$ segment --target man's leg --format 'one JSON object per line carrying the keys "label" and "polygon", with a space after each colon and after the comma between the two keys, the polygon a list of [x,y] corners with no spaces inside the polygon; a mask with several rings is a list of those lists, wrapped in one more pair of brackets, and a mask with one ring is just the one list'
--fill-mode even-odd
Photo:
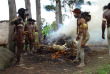
{"label": "man's leg", "polygon": [[81,48],[80,51],[80,55],[81,63],[76,67],[81,67],[85,66],[84,59],[84,48]]}
{"label": "man's leg", "polygon": [[[81,63],[76,67],[81,67],[85,66],[84,59],[84,53],[85,55],[84,50],[86,48],[82,48],[80,44],[80,50],[79,48],[80,53],[79,51],[80,55]],[[85,44],[86,44],[90,37],[88,33],[85,40]],[[81,41],[82,43],[82,38]]]}
{"label": "man's leg", "polygon": [[75,60],[72,62],[76,62],[79,61],[79,56],[80,58],[79,54],[80,56],[80,50],[82,38],[82,36],[78,42],[77,47],[77,54]]}
{"label": "man's leg", "polygon": [[25,53],[27,50],[27,45],[29,44],[29,40],[28,37],[25,37]]}
{"label": "man's leg", "polygon": [[110,27],[108,28],[107,29],[107,35],[108,43],[109,53],[109,57],[110,55]]}
{"label": "man's leg", "polygon": [[21,52],[21,48],[20,44],[17,44],[17,61],[18,65],[20,62]]}

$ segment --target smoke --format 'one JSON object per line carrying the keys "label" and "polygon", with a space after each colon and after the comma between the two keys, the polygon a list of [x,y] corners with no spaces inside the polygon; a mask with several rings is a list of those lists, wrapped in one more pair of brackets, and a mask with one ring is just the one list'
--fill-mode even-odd
{"label": "smoke", "polygon": [[[102,15],[104,11],[103,10],[103,6],[107,5],[110,1],[108,0],[104,1],[106,0],[100,0],[96,1],[95,5],[90,5],[92,6],[87,5],[83,5],[81,6],[82,10],[81,8],[82,11],[86,11],[90,12],[91,17],[91,21],[89,22],[88,23],[88,30],[90,34],[90,38],[88,42],[90,44],[107,44],[107,31],[105,29],[105,37],[106,39],[102,39],[102,32],[101,28],[102,20]],[[56,32],[51,33],[49,41],[50,40],[51,41],[57,39],[59,37],[63,36],[64,35],[69,36],[73,38],[74,41],[76,37],[76,19],[72,17],[73,18],[69,18],[72,19],[68,25],[64,25],[59,28]]]}
{"label": "smoke", "polygon": [[102,39],[102,27],[101,29],[102,22],[102,18],[104,17],[102,17],[104,10],[103,12],[103,8],[106,4],[107,6],[110,1],[108,0],[104,1],[106,0],[99,0],[101,1],[97,0],[95,5],[87,6],[89,5],[83,5],[82,7],[82,11],[86,11],[90,12],[91,16],[92,17],[90,22],[88,22],[88,29],[90,34],[90,38],[88,42],[88,43],[93,44],[107,44],[107,34],[107,30],[105,30],[105,37],[106,39]]}
{"label": "smoke", "polygon": [[74,39],[76,38],[76,19],[72,20],[68,25],[61,25],[60,23],[60,28],[56,31],[51,33],[50,38],[47,40],[51,42],[52,41],[57,39],[57,38],[66,36],[70,37]]}

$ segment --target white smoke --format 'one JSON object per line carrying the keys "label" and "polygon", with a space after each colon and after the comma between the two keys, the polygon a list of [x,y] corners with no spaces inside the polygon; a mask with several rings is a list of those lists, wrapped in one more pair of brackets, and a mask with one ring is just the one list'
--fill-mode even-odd
{"label": "white smoke", "polygon": [[91,17],[92,17],[90,22],[88,22],[88,26],[89,30],[88,28],[90,34],[90,38],[88,42],[88,43],[99,44],[107,44],[107,30],[105,30],[105,39],[106,37],[105,41],[103,38],[102,40],[102,27],[101,29],[102,22],[102,18],[104,17],[102,17],[104,10],[103,12],[103,8],[106,4],[107,6],[110,1],[108,0],[104,1],[106,0],[99,0],[101,1],[97,0],[95,5],[87,6],[89,5],[83,5],[82,7],[82,11],[89,11],[91,15]]}
{"label": "white smoke", "polygon": [[77,24],[76,19],[72,18],[75,19],[71,21],[68,25],[64,25],[60,26],[60,28],[56,31],[52,33],[51,33],[49,41],[52,41],[58,38],[59,37],[60,37],[64,35],[68,36],[74,39],[76,38],[76,29],[77,31],[76,26],[76,22]]}
{"label": "white smoke", "polygon": [[[107,33],[106,32],[108,31],[105,31],[105,39],[106,37],[105,41],[103,38],[102,40],[102,32],[101,28],[102,20],[102,15],[104,11],[103,10],[103,6],[108,5],[108,4],[110,1],[108,0],[104,1],[106,0],[97,0],[95,4],[96,5],[90,5],[92,6],[87,5],[83,5],[81,10],[83,11],[87,11],[90,12],[91,16],[91,20],[92,21],[88,22],[88,29],[90,34],[90,38],[88,42],[88,43],[95,44],[107,44]],[[48,40],[52,41],[52,40],[57,38],[64,34],[73,38],[74,40],[76,37],[76,19],[73,18],[73,17],[70,19],[74,19],[67,25],[64,25],[57,30],[57,31],[52,33],[51,36],[52,37]]]}

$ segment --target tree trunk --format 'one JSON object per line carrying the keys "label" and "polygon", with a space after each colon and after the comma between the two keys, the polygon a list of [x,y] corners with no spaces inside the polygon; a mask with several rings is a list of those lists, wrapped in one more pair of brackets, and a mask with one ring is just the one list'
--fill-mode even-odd
{"label": "tree trunk", "polygon": [[62,26],[62,18],[61,5],[61,1],[60,0],[56,0],[56,28],[57,30],[60,26],[61,24]]}
{"label": "tree trunk", "polygon": [[32,18],[31,11],[31,5],[30,0],[25,0],[25,5],[26,9],[28,9],[29,14],[28,18]]}
{"label": "tree trunk", "polygon": [[37,24],[38,36],[38,42],[41,43],[42,35],[42,30],[41,17],[41,11],[40,0],[36,0],[36,19],[37,23],[35,24]]}
{"label": "tree trunk", "polygon": [[[9,21],[13,20],[16,16],[16,7],[15,0],[8,0],[9,10]],[[14,52],[15,49],[13,47],[13,37],[14,29],[14,25],[11,25],[10,21],[9,24],[9,32],[8,45],[8,49],[12,52]]]}

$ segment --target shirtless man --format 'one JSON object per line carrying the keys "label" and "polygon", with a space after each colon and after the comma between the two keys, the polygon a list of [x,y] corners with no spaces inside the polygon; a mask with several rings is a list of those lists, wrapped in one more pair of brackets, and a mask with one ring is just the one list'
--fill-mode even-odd
{"label": "shirtless man", "polygon": [[[21,63],[20,62],[20,59],[21,55],[24,45],[24,32],[25,34],[24,29],[24,23],[28,15],[26,12],[27,10],[23,8],[20,8],[18,11],[18,17],[14,18],[11,22],[14,26],[15,24],[14,29],[14,45],[13,43],[14,47],[14,50],[16,46],[17,48],[17,64]],[[15,51],[14,52],[15,54]]]}
{"label": "shirtless man", "polygon": [[28,31],[28,33],[25,37],[25,52],[27,50],[27,46],[29,43],[30,51],[33,50],[33,22],[32,18],[28,18],[30,19],[27,19],[27,24],[25,26],[24,30],[27,31]]}
{"label": "shirtless man", "polygon": [[106,26],[107,23],[107,34],[108,42],[109,54],[110,57],[110,3],[106,6],[104,6],[104,11],[106,8],[106,10],[103,14],[102,27],[102,39],[105,39],[105,34],[104,34]]}
{"label": "shirtless man", "polygon": [[81,67],[85,66],[84,59],[84,50],[86,43],[89,39],[88,26],[87,22],[90,21],[91,17],[88,12],[85,12],[81,13],[81,10],[77,8],[76,9],[75,8],[73,12],[75,17],[76,19],[77,17],[77,35],[76,40],[78,41],[77,50],[77,54],[75,60],[72,62],[78,62],[80,57],[81,61],[81,63],[77,66],[75,67]]}

